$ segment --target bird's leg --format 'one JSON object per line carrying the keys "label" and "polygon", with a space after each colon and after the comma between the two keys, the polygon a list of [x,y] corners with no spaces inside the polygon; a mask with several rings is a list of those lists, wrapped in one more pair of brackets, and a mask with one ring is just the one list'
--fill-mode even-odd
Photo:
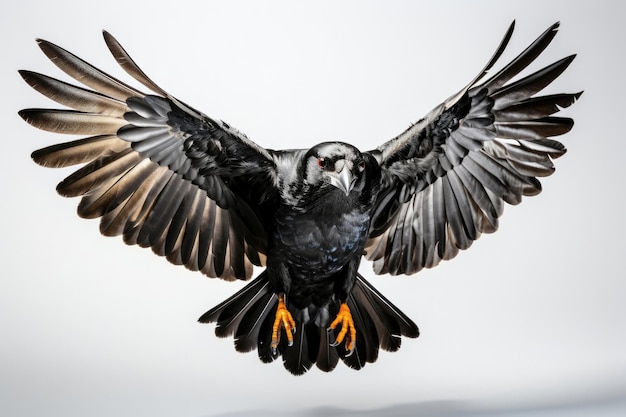
{"label": "bird's leg", "polygon": [[356,330],[348,304],[344,302],[340,306],[339,311],[334,321],[330,324],[329,329],[334,330],[339,325],[341,325],[341,329],[337,335],[336,339],[332,346],[338,346],[345,339],[345,346],[347,351],[351,354],[355,348],[356,336]]}
{"label": "bird's leg", "polygon": [[296,326],[295,322],[291,314],[288,310],[285,303],[285,294],[278,294],[278,304],[275,316],[275,320],[273,326],[271,348],[273,353],[275,354],[280,340],[280,332],[281,328],[284,328],[288,341],[288,346],[293,346],[293,333],[295,332]]}

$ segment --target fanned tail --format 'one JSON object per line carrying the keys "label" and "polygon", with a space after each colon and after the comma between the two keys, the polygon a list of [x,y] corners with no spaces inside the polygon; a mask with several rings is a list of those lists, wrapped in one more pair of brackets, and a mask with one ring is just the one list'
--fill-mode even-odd
{"label": "fanned tail", "polygon": [[[249,352],[256,348],[261,362],[270,363],[282,356],[284,367],[294,375],[302,375],[314,365],[324,372],[329,372],[336,368],[340,358],[348,367],[358,370],[377,360],[379,349],[395,351],[400,348],[402,336],[413,338],[419,337],[419,330],[415,323],[390,302],[359,274],[347,302],[352,314],[357,332],[356,345],[353,352],[348,352],[343,344],[333,345],[338,329],[331,331],[312,322],[297,322],[292,346],[288,346],[286,337],[282,337],[276,351],[271,350],[272,328],[277,306],[277,297],[264,271],[254,280],[241,290],[200,317],[199,321],[203,323],[217,322],[215,333],[219,337],[234,336],[235,349],[240,352]],[[329,307],[330,315],[336,315],[340,304],[334,300]]]}

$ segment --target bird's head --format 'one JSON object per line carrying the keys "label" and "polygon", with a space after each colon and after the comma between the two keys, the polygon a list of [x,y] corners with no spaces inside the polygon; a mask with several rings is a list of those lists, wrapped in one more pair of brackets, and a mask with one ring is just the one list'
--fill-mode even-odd
{"label": "bird's head", "polygon": [[340,190],[347,196],[353,191],[362,178],[366,167],[366,160],[361,152],[355,147],[346,143],[336,142],[326,142],[315,146],[307,152],[303,161],[304,175],[305,182],[310,186],[324,188],[331,186]]}

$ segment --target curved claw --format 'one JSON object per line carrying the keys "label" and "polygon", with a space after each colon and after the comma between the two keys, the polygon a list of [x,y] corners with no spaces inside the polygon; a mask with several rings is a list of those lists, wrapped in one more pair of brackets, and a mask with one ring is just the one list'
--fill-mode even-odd
{"label": "curved claw", "polygon": [[284,328],[288,341],[288,346],[293,346],[293,335],[296,331],[296,324],[291,314],[287,309],[285,303],[285,296],[281,294],[278,297],[278,304],[275,316],[275,319],[272,330],[272,339],[270,347],[274,356],[277,352],[277,348],[280,341],[280,330]]}
{"label": "curved claw", "polygon": [[341,329],[337,335],[336,339],[330,346],[337,346],[345,340],[345,345],[346,349],[349,353],[345,356],[349,356],[354,352],[356,337],[356,329],[347,303],[342,303],[336,318],[329,326],[329,330],[334,330],[339,325],[341,325]]}

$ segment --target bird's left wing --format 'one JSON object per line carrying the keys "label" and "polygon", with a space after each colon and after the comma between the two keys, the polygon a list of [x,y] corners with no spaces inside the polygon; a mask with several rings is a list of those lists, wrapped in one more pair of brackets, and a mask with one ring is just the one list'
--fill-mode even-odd
{"label": "bird's left wing", "polygon": [[65,197],[82,196],[77,213],[84,218],[101,218],[100,229],[104,235],[123,235],[126,243],[149,247],[175,264],[181,264],[210,276],[228,279],[242,279],[251,277],[253,265],[262,265],[268,239],[257,208],[273,193],[275,166],[270,153],[224,122],[210,118],[171,96],[149,79],[110,34],[104,31],[104,38],[112,54],[125,71],[156,94],[146,94],[114,78],[51,42],[38,40],[40,48],[59,68],[88,88],[77,86],[31,71],[19,71],[25,81],[38,91],[70,109],[24,109],[19,114],[31,125],[51,132],[89,136],[35,151],[32,156],[41,166],[62,167],[80,164],[85,165],[60,183],[56,190]]}
{"label": "bird's left wing", "polygon": [[425,117],[398,136],[371,152],[381,165],[384,181],[373,215],[365,256],[374,262],[375,273],[408,274],[437,265],[440,261],[453,258],[459,250],[468,248],[481,234],[496,231],[504,203],[519,204],[523,195],[536,195],[542,188],[536,177],[549,176],[554,170],[552,160],[565,153],[564,145],[548,138],[566,133],[574,125],[571,119],[551,116],[571,104],[582,94],[559,94],[536,97],[534,96],[561,74],[573,60],[573,55],[515,81],[510,81],[529,65],[551,42],[558,28],[558,22],[544,32],[537,40],[506,66],[486,81],[481,81],[503,52],[513,32],[514,23],[509,29],[495,54],[483,70],[468,86],[434,109]]}

